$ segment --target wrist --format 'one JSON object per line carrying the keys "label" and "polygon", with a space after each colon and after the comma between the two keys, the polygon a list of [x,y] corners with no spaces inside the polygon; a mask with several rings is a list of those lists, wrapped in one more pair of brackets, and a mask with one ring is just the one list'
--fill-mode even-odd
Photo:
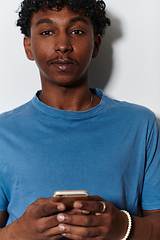
{"label": "wrist", "polygon": [[10,240],[11,239],[16,240],[16,239],[13,235],[13,230],[12,230],[10,225],[9,225],[7,226],[6,226],[0,229],[0,239],[6,240]]}
{"label": "wrist", "polygon": [[127,228],[125,234],[123,238],[120,239],[122,240],[129,240],[132,234],[133,228],[133,218],[130,214],[130,213],[124,210],[121,210],[121,212],[122,212],[126,215],[127,221]]}
{"label": "wrist", "polygon": [[18,229],[20,229],[18,226],[17,221],[19,220],[16,220],[10,224],[9,225],[4,227],[5,228],[0,229],[0,239],[7,240],[25,240],[25,239],[20,232],[22,232]]}

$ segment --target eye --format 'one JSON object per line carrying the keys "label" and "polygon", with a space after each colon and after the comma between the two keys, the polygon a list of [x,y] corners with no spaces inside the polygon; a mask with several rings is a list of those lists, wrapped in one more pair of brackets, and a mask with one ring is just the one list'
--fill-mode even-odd
{"label": "eye", "polygon": [[39,34],[41,35],[48,36],[53,34],[53,32],[51,31],[44,31]]}
{"label": "eye", "polygon": [[72,31],[72,34],[76,35],[80,35],[84,34],[84,32],[80,30],[76,30]]}

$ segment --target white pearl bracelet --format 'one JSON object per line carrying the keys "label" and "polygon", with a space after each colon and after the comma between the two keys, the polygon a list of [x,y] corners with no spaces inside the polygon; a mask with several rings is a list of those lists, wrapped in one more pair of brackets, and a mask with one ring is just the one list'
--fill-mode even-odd
{"label": "white pearl bracelet", "polygon": [[120,211],[124,213],[125,213],[128,219],[128,225],[126,234],[123,238],[123,239],[120,240],[127,240],[131,232],[132,226],[132,220],[131,216],[127,211],[123,210]]}

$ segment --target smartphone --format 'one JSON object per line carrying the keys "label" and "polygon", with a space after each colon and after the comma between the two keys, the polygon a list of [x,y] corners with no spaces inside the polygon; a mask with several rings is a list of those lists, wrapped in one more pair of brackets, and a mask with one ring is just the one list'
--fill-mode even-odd
{"label": "smartphone", "polygon": [[63,202],[67,209],[69,208],[73,208],[73,203],[77,200],[87,200],[89,193],[88,195],[88,191],[84,190],[76,190],[72,191],[58,191],[54,192],[53,197],[53,201],[58,202]]}

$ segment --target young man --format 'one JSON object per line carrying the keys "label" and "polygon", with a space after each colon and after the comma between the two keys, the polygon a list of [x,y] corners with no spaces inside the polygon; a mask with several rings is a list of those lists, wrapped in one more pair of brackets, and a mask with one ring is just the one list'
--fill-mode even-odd
{"label": "young man", "polygon": [[[105,5],[103,1],[89,0],[77,0],[73,1],[67,0],[25,0],[22,4],[17,25],[21,27],[21,31],[24,35],[24,46],[28,59],[35,60],[39,69],[42,83],[42,90],[38,92],[31,101],[20,107],[0,116],[0,228],[0,239],[7,240],[44,240],[59,239],[63,237],[77,240],[82,239],[136,239],[155,240],[160,239],[160,138],[159,133],[160,127],[153,113],[148,109],[135,105],[110,99],[103,95],[101,90],[89,88],[88,79],[88,69],[92,58],[97,56],[105,27],[111,23],[105,14]],[[71,210],[67,210],[63,203],[53,202],[52,195],[55,190],[79,190],[84,189],[89,191],[90,197],[85,201],[76,201]],[[142,217],[137,217],[137,209],[139,205],[142,212]]]}

